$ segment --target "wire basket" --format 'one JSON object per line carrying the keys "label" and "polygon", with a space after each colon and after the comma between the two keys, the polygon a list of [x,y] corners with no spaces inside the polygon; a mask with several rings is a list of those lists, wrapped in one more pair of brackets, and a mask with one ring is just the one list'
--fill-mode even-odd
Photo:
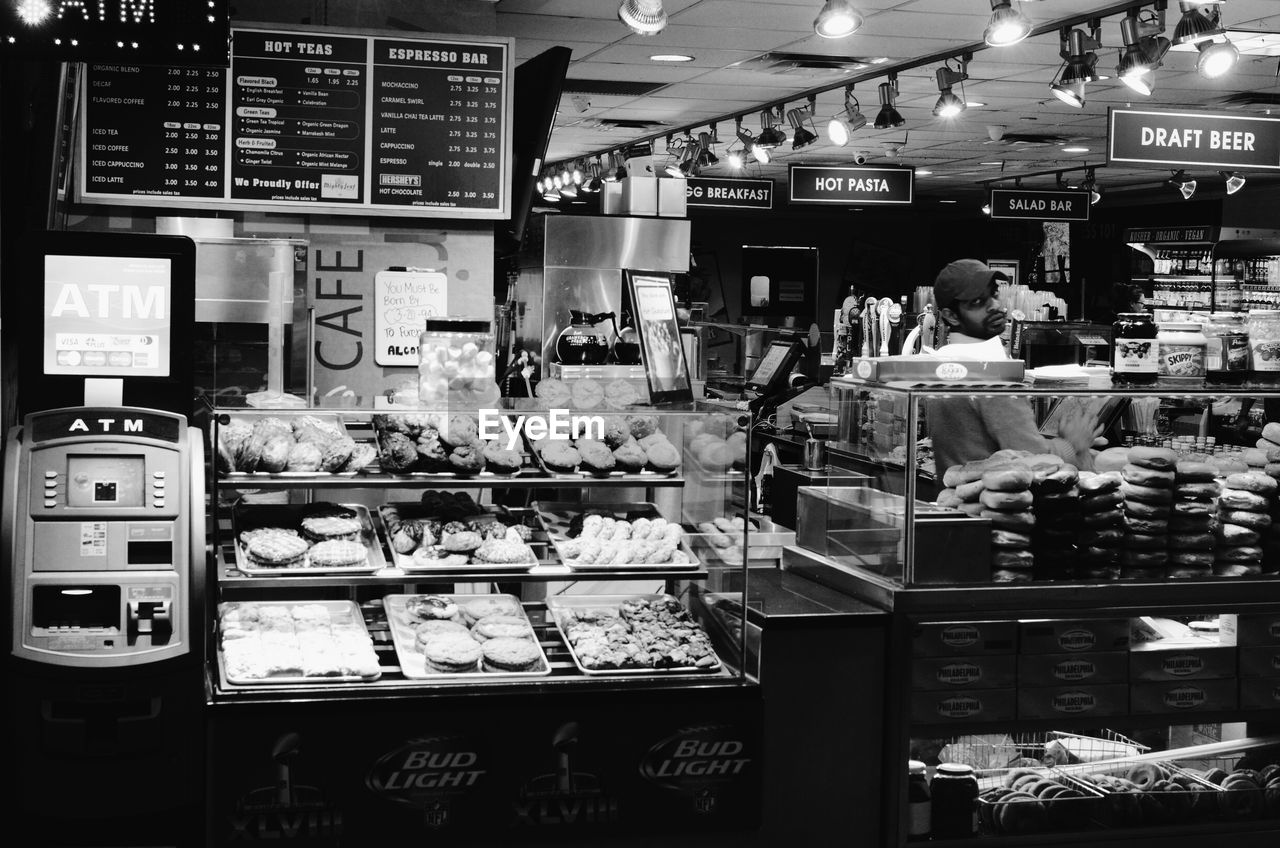
{"label": "wire basket", "polygon": [[1034,732],[1007,734],[958,736],[948,740],[937,753],[939,762],[952,762],[970,765],[979,772],[1003,770],[1012,767],[1038,767],[1130,757],[1147,752],[1150,748],[1115,731],[1104,729],[1093,735],[1084,735],[1061,731]]}

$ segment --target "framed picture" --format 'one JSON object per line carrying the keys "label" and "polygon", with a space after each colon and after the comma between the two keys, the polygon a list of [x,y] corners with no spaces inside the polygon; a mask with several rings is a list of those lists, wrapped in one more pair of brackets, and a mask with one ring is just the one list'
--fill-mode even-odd
{"label": "framed picture", "polygon": [[1020,283],[1020,264],[1018,260],[1008,259],[988,259],[987,264],[991,270],[1001,272],[1007,276],[1011,285],[1016,285]]}
{"label": "framed picture", "polygon": [[676,313],[671,279],[669,273],[627,269],[623,273],[633,318],[640,339],[641,351],[652,403],[693,400],[690,372],[686,361]]}

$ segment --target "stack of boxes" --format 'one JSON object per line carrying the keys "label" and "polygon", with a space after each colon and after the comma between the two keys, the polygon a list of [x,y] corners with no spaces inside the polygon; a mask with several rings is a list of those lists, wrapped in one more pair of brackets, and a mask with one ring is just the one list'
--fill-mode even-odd
{"label": "stack of boxes", "polygon": [[1157,713],[1206,712],[1236,709],[1236,649],[1212,636],[1191,635],[1185,638],[1168,638],[1133,645],[1130,654],[1130,709],[1134,715]]}
{"label": "stack of boxes", "polygon": [[1011,621],[975,621],[918,624],[913,632],[912,690],[911,717],[913,722],[924,724],[939,724],[1012,720],[1016,714],[1016,659],[1015,655],[1016,623]]}
{"label": "stack of boxes", "polygon": [[1097,717],[1125,715],[1128,711],[1129,677],[1128,649],[1130,636],[1128,618],[1082,620],[1028,620],[1018,622],[1018,717],[1023,718]]}
{"label": "stack of boxes", "polygon": [[1239,673],[1239,708],[1244,710],[1261,709],[1280,710],[1280,613],[1257,613],[1253,614],[1225,615],[1220,617],[1220,638],[1223,643],[1233,645],[1238,653]]}

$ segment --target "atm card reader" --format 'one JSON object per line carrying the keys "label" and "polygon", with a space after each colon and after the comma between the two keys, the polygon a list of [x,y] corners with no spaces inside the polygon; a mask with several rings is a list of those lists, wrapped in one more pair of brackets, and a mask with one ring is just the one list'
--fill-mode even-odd
{"label": "atm card reader", "polygon": [[151,645],[167,645],[173,633],[172,616],[172,605],[170,601],[131,601],[128,605],[128,625],[127,640],[130,645],[136,644],[140,636],[148,637]]}

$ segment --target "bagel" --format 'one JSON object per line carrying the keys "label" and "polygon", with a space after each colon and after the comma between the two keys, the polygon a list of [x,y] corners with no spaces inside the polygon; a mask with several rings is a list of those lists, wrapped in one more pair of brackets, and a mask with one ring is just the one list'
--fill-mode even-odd
{"label": "bagel", "polygon": [[1081,544],[1102,548],[1117,546],[1121,544],[1125,537],[1125,531],[1117,526],[1116,528],[1105,528],[1097,530],[1087,530],[1080,535]]}
{"label": "bagel", "polygon": [[1007,464],[985,471],[980,478],[985,489],[995,492],[1021,492],[1029,489],[1034,478],[1033,472],[1025,466],[1017,464]]}
{"label": "bagel", "polygon": [[1121,563],[1126,566],[1154,568],[1158,566],[1162,567],[1168,563],[1168,552],[1164,550],[1123,550],[1121,554]]}
{"label": "bagel", "polygon": [[1171,489],[1175,485],[1176,479],[1174,471],[1152,469],[1130,463],[1124,466],[1121,473],[1126,482],[1138,485],[1166,489]]}
{"label": "bagel", "polygon": [[1175,500],[1173,504],[1173,515],[1185,517],[1194,516],[1212,516],[1217,512],[1216,505],[1211,501],[1205,501],[1195,500],[1191,501],[1181,500]]}
{"label": "bagel", "polygon": [[1168,539],[1168,545],[1172,552],[1193,551],[1211,551],[1215,543],[1215,537],[1210,533],[1189,533],[1169,534]]}
{"label": "bagel", "polygon": [[1167,533],[1168,529],[1168,521],[1164,519],[1131,517],[1126,518],[1126,525],[1129,531],[1133,533],[1152,535],[1162,535]]}
{"label": "bagel", "polygon": [[1221,513],[1220,519],[1223,523],[1232,524],[1259,530],[1265,529],[1273,525],[1273,517],[1267,513],[1244,510],[1228,510]]}
{"label": "bagel", "polygon": [[992,531],[991,538],[992,547],[1026,549],[1030,547],[1032,540],[1030,535],[1010,530],[999,529]]}
{"label": "bagel", "polygon": [[1245,490],[1230,488],[1225,488],[1219,496],[1219,505],[1225,510],[1243,510],[1263,512],[1267,510],[1269,502],[1267,497]]}
{"label": "bagel", "polygon": [[1047,528],[1042,524],[1038,524],[1035,529],[1034,536],[1036,546],[1044,548],[1044,554],[1051,555],[1058,553],[1069,556],[1071,552],[1068,548],[1077,539],[1077,532],[1074,528],[1066,529],[1057,529]]}
{"label": "bagel", "polygon": [[956,493],[963,502],[976,502],[983,489],[983,485],[980,479],[973,481],[959,484],[955,488]]}
{"label": "bagel", "polygon": [[1219,562],[1215,562],[1213,569],[1214,576],[1223,577],[1241,577],[1256,576],[1262,574],[1261,566],[1257,564],[1243,563]]}
{"label": "bagel", "polygon": [[1001,529],[1011,529],[1017,531],[1022,531],[1033,526],[1035,522],[1034,512],[1029,511],[1013,512],[994,510],[983,507],[979,513],[980,517],[990,520],[993,527]]}
{"label": "bagel", "polygon": [[1114,509],[1122,504],[1124,499],[1120,491],[1114,490],[1103,493],[1080,498],[1080,510],[1086,514],[1093,513]]}
{"label": "bagel", "polygon": [[1280,478],[1280,462],[1269,462],[1263,469],[1264,473],[1274,478]]}
{"label": "bagel", "polygon": [[1262,438],[1267,440],[1280,448],[1280,423],[1274,422],[1267,422],[1264,426],[1261,432]]}
{"label": "bagel", "polygon": [[1171,502],[1173,498],[1173,489],[1147,486],[1126,481],[1122,486],[1121,491],[1125,501],[1140,501],[1148,503],[1166,504]]}
{"label": "bagel", "polygon": [[1207,482],[1213,481],[1218,472],[1217,467],[1210,463],[1184,460],[1177,463],[1175,469],[1175,478],[1178,483]]}
{"label": "bagel", "polygon": [[1204,780],[1219,786],[1228,775],[1228,773],[1222,769],[1214,767],[1207,770],[1204,774]]}
{"label": "bagel", "polygon": [[1095,473],[1088,476],[1081,475],[1077,484],[1082,494],[1087,495],[1104,493],[1118,490],[1123,479],[1122,475],[1117,471]]}
{"label": "bagel", "polygon": [[1166,577],[1172,579],[1200,579],[1212,575],[1213,571],[1211,566],[1203,566],[1196,564],[1170,564],[1165,573]]}
{"label": "bagel", "polygon": [[1035,562],[1035,556],[1028,550],[1000,549],[993,552],[992,561],[993,566],[1000,569],[1029,569],[1033,567]]}
{"label": "bagel", "polygon": [[1061,492],[1066,492],[1077,484],[1079,477],[1078,469],[1073,465],[1064,463],[1052,468],[1046,467],[1034,467],[1032,488],[1046,493]]}
{"label": "bagel", "polygon": [[1264,473],[1254,472],[1230,474],[1225,479],[1225,486],[1230,489],[1241,490],[1263,495],[1274,494],[1280,487],[1280,483],[1277,483],[1276,479]]}
{"label": "bagel", "polygon": [[1244,462],[1252,468],[1263,468],[1268,462],[1275,461],[1268,458],[1268,450],[1255,447],[1244,450],[1241,455]]}
{"label": "bagel", "polygon": [[1081,519],[1085,527],[1091,529],[1100,529],[1112,527],[1123,527],[1125,523],[1124,513],[1118,509],[1113,509],[1094,513],[1084,514]]}
{"label": "bagel", "polygon": [[943,482],[946,487],[958,488],[959,484],[980,480],[987,463],[984,461],[953,465],[947,468],[943,476]]}
{"label": "bagel", "polygon": [[1146,519],[1168,519],[1171,514],[1171,505],[1165,504],[1148,503],[1135,500],[1125,500],[1123,507],[1124,513],[1128,516]]}
{"label": "bagel", "polygon": [[1169,533],[1211,533],[1214,523],[1214,516],[1208,514],[1200,515],[1180,515],[1175,511],[1169,522]]}
{"label": "bagel", "polygon": [[1128,463],[1148,469],[1160,471],[1171,471],[1176,468],[1178,456],[1172,449],[1157,447],[1136,446],[1130,448],[1128,454]]}
{"label": "bagel", "polygon": [[1169,561],[1171,565],[1184,566],[1188,567],[1194,566],[1203,571],[1210,569],[1215,561],[1213,550],[1178,550],[1170,552]]}
{"label": "bagel", "polygon": [[963,502],[959,504],[957,508],[961,511],[973,517],[979,517],[984,510],[981,504],[976,501],[972,503]]}
{"label": "bagel", "polygon": [[1221,486],[1215,481],[1199,482],[1178,483],[1174,488],[1175,499],[1182,500],[1209,500],[1217,496],[1221,490]]}
{"label": "bagel", "polygon": [[1220,458],[1216,460],[1219,471],[1219,476],[1225,476],[1232,473],[1237,473],[1246,472],[1251,469],[1241,460],[1226,458]]}
{"label": "bagel", "polygon": [[935,503],[940,507],[953,508],[959,506],[963,501],[958,495],[956,489],[950,488],[945,488],[939,491]]}
{"label": "bagel", "polygon": [[1156,783],[1163,779],[1167,774],[1154,762],[1141,762],[1133,765],[1128,771],[1127,779],[1131,781],[1140,789],[1144,791],[1150,791]]}
{"label": "bagel", "polygon": [[1100,473],[1118,471],[1129,461],[1130,448],[1120,447],[1112,447],[1100,451],[1094,459],[1095,470]]}
{"label": "bagel", "polygon": [[998,568],[992,570],[991,577],[991,582],[996,583],[1023,583],[1032,581],[1032,575],[1030,570],[1020,568],[1012,569]]}
{"label": "bagel", "polygon": [[1248,545],[1238,546],[1218,547],[1215,552],[1215,560],[1219,563],[1254,564],[1259,564],[1262,557],[1262,549],[1256,546]]}
{"label": "bagel", "polygon": [[1218,537],[1228,546],[1254,546],[1261,542],[1261,534],[1256,530],[1236,524],[1225,523],[1219,525],[1217,532]]}
{"label": "bagel", "polygon": [[1003,464],[1012,461],[1021,460],[1033,456],[1032,452],[1026,450],[1016,449],[1001,449],[996,451],[988,457],[988,462],[995,464]]}
{"label": "bagel", "polygon": [[1127,550],[1164,550],[1167,546],[1167,538],[1164,534],[1154,535],[1131,533],[1125,536],[1123,544]]}

